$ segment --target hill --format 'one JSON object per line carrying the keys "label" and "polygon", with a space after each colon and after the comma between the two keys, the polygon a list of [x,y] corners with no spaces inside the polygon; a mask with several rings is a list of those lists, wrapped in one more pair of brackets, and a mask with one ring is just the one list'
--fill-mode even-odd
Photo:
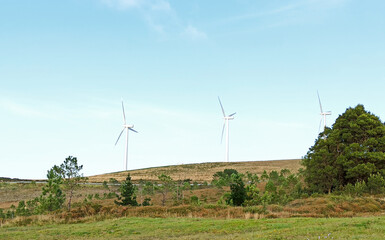
{"label": "hill", "polygon": [[298,171],[301,167],[301,159],[295,159],[291,160],[258,161],[238,162],[216,162],[210,163],[188,164],[159,167],[110,173],[92,176],[88,177],[90,182],[98,182],[109,181],[110,178],[114,178],[119,181],[123,181],[129,172],[133,181],[145,180],[150,181],[157,181],[159,175],[164,174],[171,176],[175,180],[179,180],[190,179],[199,183],[210,182],[214,173],[228,169],[234,169],[241,173],[246,173],[246,171],[253,173],[262,174],[265,169],[268,172],[275,170],[279,171],[282,169],[288,169],[294,173]]}

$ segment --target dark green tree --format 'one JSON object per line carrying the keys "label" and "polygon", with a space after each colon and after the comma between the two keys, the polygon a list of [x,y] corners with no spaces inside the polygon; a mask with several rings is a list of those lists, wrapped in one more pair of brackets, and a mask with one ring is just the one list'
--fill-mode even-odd
{"label": "dark green tree", "polygon": [[310,190],[318,192],[330,192],[336,188],[341,188],[349,183],[354,184],[358,181],[367,181],[370,175],[379,173],[385,176],[385,126],[377,116],[365,110],[364,105],[358,105],[354,108],[349,108],[341,115],[337,119],[332,128],[326,128],[319,136],[314,145],[309,150],[307,154],[303,159],[302,163],[306,168],[304,171],[305,180]]}
{"label": "dark green tree", "polygon": [[244,202],[246,198],[246,192],[245,185],[243,181],[242,176],[241,174],[237,174],[233,173],[231,176],[232,180],[230,186],[231,193],[230,198],[233,205],[237,206],[241,206]]}
{"label": "dark green tree", "polygon": [[118,195],[118,200],[120,201],[114,200],[115,204],[125,206],[129,205],[132,206],[138,206],[138,204],[136,200],[136,193],[135,195],[136,188],[133,184],[131,180],[130,174],[128,174],[125,181],[122,182],[120,188],[120,195]]}
{"label": "dark green tree", "polygon": [[47,183],[42,189],[42,194],[39,199],[40,206],[41,210],[41,212],[48,211],[54,211],[60,209],[63,205],[65,201],[65,195],[62,191],[61,186],[63,182],[63,180],[60,173],[60,169],[56,166],[54,166],[54,167],[47,171]]}

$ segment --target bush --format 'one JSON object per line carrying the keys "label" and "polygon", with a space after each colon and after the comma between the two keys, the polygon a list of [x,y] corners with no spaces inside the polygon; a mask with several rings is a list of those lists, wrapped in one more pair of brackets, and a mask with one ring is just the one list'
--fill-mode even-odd
{"label": "bush", "polygon": [[377,194],[384,193],[385,191],[385,181],[382,175],[380,174],[371,174],[368,179],[367,183],[367,187],[368,191],[372,194]]}
{"label": "bush", "polygon": [[190,199],[191,205],[200,205],[200,202],[198,197],[194,195],[190,197]]}
{"label": "bush", "polygon": [[150,200],[151,202],[151,198],[145,198],[143,202],[142,201],[142,206],[150,206],[151,205]]}

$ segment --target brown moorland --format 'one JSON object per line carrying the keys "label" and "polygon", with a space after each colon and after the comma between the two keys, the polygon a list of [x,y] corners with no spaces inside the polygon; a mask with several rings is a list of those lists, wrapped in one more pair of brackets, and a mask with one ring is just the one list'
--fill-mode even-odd
{"label": "brown moorland", "polygon": [[234,169],[241,173],[252,172],[250,173],[262,174],[265,169],[268,172],[274,171],[279,171],[282,169],[289,169],[292,173],[296,173],[301,167],[301,159],[294,159],[292,160],[255,161],[239,162],[228,162],[230,163],[222,162],[203,163],[193,164],[187,164],[159,167],[150,168],[118,172],[102,174],[88,177],[90,182],[98,182],[109,181],[110,178],[114,178],[119,181],[123,181],[129,172],[133,182],[134,181],[144,180],[149,181],[157,181],[159,175],[163,174],[168,175],[174,180],[179,180],[190,179],[194,182],[202,183],[205,182],[211,182],[215,173],[219,171],[223,171],[225,169]]}
{"label": "brown moorland", "polygon": [[[110,178],[114,178],[119,181],[124,181],[129,172],[134,182],[139,182],[140,179],[153,182],[158,181],[158,175],[165,174],[170,176],[175,180],[191,179],[191,181],[201,183],[206,182],[210,183],[213,178],[213,174],[224,169],[234,169],[241,173],[251,172],[261,175],[265,169],[268,173],[274,170],[279,171],[282,169],[288,169],[295,174],[301,166],[300,164],[301,160],[294,160],[255,161],[243,162],[229,162],[231,163],[222,162],[191,164],[168,166],[134,170],[103,174],[89,177],[89,182],[94,183],[101,183],[105,181],[109,182]],[[8,181],[14,182],[16,179],[4,179],[0,183],[0,208],[8,208],[12,205],[17,206],[18,202],[22,200],[28,201],[37,197],[41,194],[41,189],[44,184],[40,183],[35,184],[23,183],[7,184]],[[74,202],[81,201],[88,195],[98,194],[102,196],[109,191],[105,189],[100,185],[90,185],[88,184],[75,191]],[[215,203],[220,197],[224,191],[220,189],[202,189],[200,190],[195,190],[193,194],[186,190],[186,197],[188,198],[192,195],[196,195],[201,199],[207,198],[208,202]],[[152,197],[152,204],[160,205],[161,196],[156,196]],[[110,191],[116,192],[119,186],[110,186]],[[170,198],[168,205],[172,205]],[[139,200],[144,196],[138,196]]]}

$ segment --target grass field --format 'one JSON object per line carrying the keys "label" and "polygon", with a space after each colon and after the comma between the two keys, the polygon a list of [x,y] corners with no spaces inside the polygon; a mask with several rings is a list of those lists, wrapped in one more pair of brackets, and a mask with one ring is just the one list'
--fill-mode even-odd
{"label": "grass field", "polygon": [[385,217],[348,218],[300,218],[278,219],[242,220],[238,219],[220,220],[189,218],[122,218],[86,223],[35,226],[17,227],[4,227],[0,228],[0,239],[320,239],[324,239],[330,234],[327,239],[367,239],[385,239]]}
{"label": "grass field", "polygon": [[300,163],[301,159],[295,159],[291,160],[258,161],[238,162],[228,162],[230,163],[222,162],[205,163],[195,164],[187,164],[171,166],[159,167],[135,170],[126,171],[111,173],[97,175],[88,177],[90,182],[98,182],[109,181],[110,178],[114,178],[120,181],[124,180],[129,172],[133,181],[145,180],[152,181],[157,181],[159,175],[164,174],[171,176],[175,180],[183,180],[188,178],[199,183],[208,182],[212,181],[213,174],[219,171],[223,171],[225,169],[234,169],[241,173],[252,172],[250,173],[262,174],[265,169],[268,173],[274,170],[279,171],[282,169],[288,169],[294,173],[298,171],[298,169],[302,167]]}

